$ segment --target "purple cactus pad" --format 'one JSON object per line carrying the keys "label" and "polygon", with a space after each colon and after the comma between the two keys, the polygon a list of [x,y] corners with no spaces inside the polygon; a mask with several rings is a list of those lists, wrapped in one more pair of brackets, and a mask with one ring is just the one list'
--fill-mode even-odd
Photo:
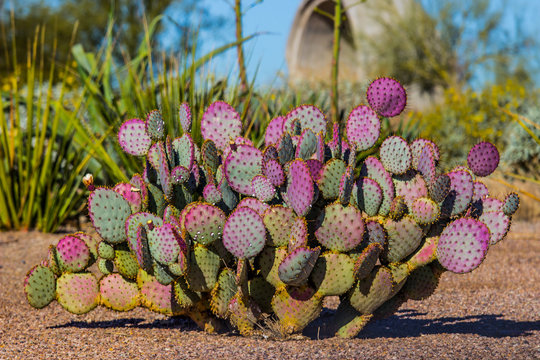
{"label": "purple cactus pad", "polygon": [[467,162],[469,167],[473,172],[476,176],[484,177],[490,175],[498,166],[500,157],[497,148],[492,144],[488,142],[480,142],[474,146],[469,152],[467,158]]}
{"label": "purple cactus pad", "polygon": [[240,207],[231,213],[228,217],[223,230],[223,244],[227,250],[239,259],[247,259],[255,256],[260,253],[264,246],[266,241],[266,230],[261,216],[253,209],[245,207]]}
{"label": "purple cactus pad", "polygon": [[265,136],[265,142],[266,146],[274,145],[279,147],[279,143],[284,132],[284,126],[285,118],[282,116],[278,116],[270,121],[266,129]]}
{"label": "purple cactus pad", "polygon": [[231,188],[239,193],[251,196],[253,195],[252,186],[252,179],[257,175],[262,174],[262,152],[251,145],[238,145],[235,151],[230,152],[223,165],[224,173]]}
{"label": "purple cactus pad", "polygon": [[222,150],[223,150],[228,146],[230,141],[241,135],[242,127],[240,116],[232,106],[224,102],[219,101],[211,104],[206,110],[202,117],[201,124],[201,134],[205,140],[209,139],[215,142],[216,146]]}
{"label": "purple cactus pad", "polygon": [[312,105],[302,105],[292,110],[286,115],[284,125],[284,131],[288,132],[292,135],[294,135],[294,128],[293,126],[297,119],[300,125],[301,130],[310,129],[317,135],[320,131],[324,136],[326,133],[326,127],[327,121],[324,114],[321,110],[316,107]]}
{"label": "purple cactus pad", "polygon": [[287,197],[289,203],[298,216],[304,216],[309,212],[314,196],[314,185],[310,175],[309,169],[303,160],[298,159],[290,163],[287,190]]}
{"label": "purple cactus pad", "polygon": [[147,153],[152,141],[150,137],[146,132],[146,126],[144,121],[139,119],[131,119],[124,122],[121,126],[118,132],[118,138],[120,145],[125,152],[131,155],[138,156],[143,156]]}
{"label": "purple cactus pad", "polygon": [[183,132],[188,134],[191,130],[191,121],[192,123],[190,107],[188,103],[184,102],[179,107],[179,118]]}
{"label": "purple cactus pad", "polygon": [[387,117],[391,117],[399,115],[405,108],[407,100],[406,92],[403,86],[396,80],[391,78],[384,77],[374,80],[368,87],[366,96],[369,104],[378,114]]}
{"label": "purple cactus pad", "polygon": [[351,111],[348,117],[346,130],[347,138],[351,144],[355,146],[357,151],[363,151],[372,147],[380,136],[380,121],[376,113],[369,107],[364,105],[360,105]]}

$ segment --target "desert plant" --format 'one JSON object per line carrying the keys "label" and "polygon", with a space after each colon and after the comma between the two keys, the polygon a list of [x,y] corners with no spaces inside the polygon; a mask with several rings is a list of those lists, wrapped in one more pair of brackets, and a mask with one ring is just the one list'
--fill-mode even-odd
{"label": "desert plant", "polygon": [[[266,129],[264,150],[257,149],[248,138],[241,137],[243,128],[240,116],[230,104],[213,102],[203,114],[200,127],[204,141],[200,147],[190,135],[193,125],[189,105],[181,104],[178,115],[183,135],[174,139],[167,135],[165,123],[159,110],[150,113],[145,120],[129,119],[119,127],[118,142],[127,154],[144,159],[145,167],[128,181],[109,188],[96,185],[90,174],[84,179],[89,192],[88,211],[98,237],[80,233],[65,236],[49,250],[48,258],[30,270],[23,285],[30,305],[40,309],[56,299],[67,311],[81,315],[101,305],[120,312],[140,306],[168,315],[188,314],[205,331],[216,331],[224,318],[244,335],[254,334],[263,312],[277,317],[279,331],[286,335],[298,332],[319,316],[326,296],[340,296],[341,302],[334,321],[336,336],[355,337],[370,319],[391,315],[406,299],[421,300],[433,293],[443,272],[467,273],[480,266],[489,248],[504,238],[520,199],[512,193],[502,201],[489,196],[487,187],[477,178],[491,174],[499,163],[499,152],[488,142],[477,143],[468,154],[467,164],[442,175],[438,171],[439,149],[433,142],[418,138],[410,144],[398,135],[383,138],[377,155],[360,160],[357,156],[380,141],[380,117],[396,117],[406,105],[405,89],[394,79],[382,78],[373,81],[366,92],[369,105],[356,106],[349,114],[343,136],[335,122],[325,143],[327,123],[324,113],[312,105],[302,105],[271,121]],[[96,260],[100,274],[98,278],[87,269]]]}

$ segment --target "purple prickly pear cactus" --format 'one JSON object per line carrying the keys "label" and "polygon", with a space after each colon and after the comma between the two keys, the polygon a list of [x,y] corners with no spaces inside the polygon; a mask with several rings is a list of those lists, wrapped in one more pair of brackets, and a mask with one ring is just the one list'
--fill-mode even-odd
{"label": "purple prickly pear cactus", "polygon": [[202,116],[201,125],[201,132],[204,139],[215,141],[214,142],[219,149],[224,150],[230,141],[241,135],[242,127],[240,116],[232,106],[224,102],[217,101],[210,105]]}
{"label": "purple prickly pear cactus", "polygon": [[407,99],[406,92],[402,85],[398,81],[391,78],[384,77],[374,80],[369,86],[367,92],[367,100],[372,109],[382,116],[389,117],[393,117],[399,115],[405,108]]}
{"label": "purple prickly pear cactus", "polygon": [[473,147],[469,152],[467,159],[468,166],[474,174],[478,176],[483,177],[490,175],[498,166],[500,157],[497,148],[492,144],[488,142],[480,142]]}

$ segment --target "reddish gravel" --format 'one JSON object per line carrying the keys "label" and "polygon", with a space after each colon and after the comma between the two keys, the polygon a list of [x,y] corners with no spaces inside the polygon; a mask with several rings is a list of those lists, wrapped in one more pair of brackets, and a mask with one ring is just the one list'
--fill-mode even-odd
{"label": "reddish gravel", "polygon": [[[331,319],[332,310],[326,308],[321,319],[305,331],[304,336],[282,341],[261,338],[244,338],[232,333],[209,335],[197,329],[191,321],[184,318],[169,318],[140,309],[127,313],[117,313],[101,308],[82,316],[71,315],[55,303],[40,311],[32,309],[27,303],[22,288],[22,281],[27,270],[45,256],[48,244],[57,242],[62,234],[50,235],[38,233],[0,233],[0,359],[222,359],[402,359],[540,359],[540,224],[516,223],[507,240],[491,248],[487,260],[473,273],[463,275],[445,274],[436,293],[423,302],[409,301],[391,318],[369,324],[359,337],[351,340],[343,340],[330,337],[325,330]],[[335,307],[335,303],[329,302],[329,307]]]}

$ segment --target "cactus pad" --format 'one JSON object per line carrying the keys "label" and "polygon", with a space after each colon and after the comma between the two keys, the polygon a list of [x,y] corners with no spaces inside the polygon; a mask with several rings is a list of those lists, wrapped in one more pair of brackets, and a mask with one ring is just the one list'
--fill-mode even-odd
{"label": "cactus pad", "polygon": [[308,287],[292,287],[279,289],[275,294],[272,300],[272,308],[279,319],[282,333],[291,334],[300,331],[319,315],[322,310],[322,302],[320,296],[312,289]]}
{"label": "cactus pad", "polygon": [[289,252],[301,246],[306,247],[308,240],[308,230],[306,220],[301,217],[297,217],[294,221],[291,227],[290,238],[288,244],[288,248]]}
{"label": "cactus pad", "polygon": [[179,111],[178,113],[181,126],[184,133],[189,133],[191,130],[191,125],[192,121],[191,116],[191,111],[188,103],[183,102],[179,107]]}
{"label": "cactus pad", "polygon": [[318,181],[318,184],[324,198],[330,200],[337,199],[339,196],[340,182],[341,178],[346,171],[347,166],[345,162],[341,160],[337,159],[333,159],[326,163],[320,172],[320,177]]}
{"label": "cactus pad", "polygon": [[238,145],[235,151],[231,151],[224,163],[223,168],[228,183],[232,189],[238,192],[249,196],[253,196],[252,185],[252,179],[257,175],[262,174],[262,152],[250,145]]}
{"label": "cactus pad", "polygon": [[323,254],[319,257],[311,274],[311,278],[318,293],[326,296],[341,295],[348,291],[354,285],[354,262],[348,255],[340,253],[334,253],[328,252]]}
{"label": "cactus pad", "polygon": [[391,136],[384,140],[380,147],[380,159],[385,169],[392,174],[404,174],[410,167],[412,163],[412,154],[408,144],[404,139],[398,136]]}
{"label": "cactus pad", "polygon": [[131,213],[135,213],[140,211],[143,204],[142,202],[141,191],[140,189],[136,188],[130,183],[119,183],[112,189],[121,195],[122,195],[124,199],[128,202],[131,208]]}
{"label": "cactus pad", "polygon": [[377,158],[373,157],[368,157],[364,162],[360,172],[360,177],[369,177],[374,180],[378,183],[383,193],[383,199],[381,205],[379,209],[379,214],[384,216],[388,214],[392,201],[394,197],[394,185],[392,179],[390,175],[385,169],[381,162]]}
{"label": "cactus pad", "polygon": [[279,145],[279,142],[283,135],[284,130],[283,126],[285,119],[282,115],[272,119],[269,123],[266,129],[265,136],[265,142],[266,146],[275,145]]}
{"label": "cactus pad", "polygon": [[150,146],[152,141],[150,137],[146,132],[146,127],[145,122],[139,119],[132,119],[124,122],[119,129],[118,136],[119,144],[126,153],[136,156],[142,156],[146,155]]}
{"label": "cactus pad", "polygon": [[331,250],[338,251],[348,251],[354,249],[362,241],[364,230],[364,223],[360,211],[351,205],[344,207],[339,203],[335,203],[327,206],[319,218],[318,221],[319,226],[315,233],[316,238],[322,245]]}
{"label": "cactus pad", "polygon": [[264,167],[263,172],[264,174],[273,186],[278,187],[284,184],[285,180],[285,175],[283,171],[282,167],[279,162],[275,159],[270,159],[264,163]]}
{"label": "cactus pad", "polygon": [[310,105],[302,105],[290,111],[286,116],[283,126],[285,131],[292,135],[295,135],[294,123],[299,124],[301,130],[310,129],[316,134],[320,132],[324,135],[326,134],[327,121],[324,114],[317,107]]}
{"label": "cactus pad", "polygon": [[386,117],[393,117],[399,115],[405,108],[407,100],[406,92],[404,88],[397,80],[386,77],[375,79],[368,87],[366,96],[369,104],[379,115]]}
{"label": "cactus pad", "polygon": [[263,216],[263,222],[270,235],[267,240],[271,246],[283,246],[288,244],[290,238],[291,230],[295,220],[295,216],[292,209],[278,205],[274,205],[270,209],[266,210]]}
{"label": "cactus pad", "polygon": [[444,174],[435,178],[434,182],[429,186],[429,194],[432,199],[438,203],[442,203],[449,193],[451,189],[451,180],[449,176]]}
{"label": "cactus pad", "polygon": [[491,246],[495,244],[504,238],[510,227],[510,218],[501,211],[497,211],[485,212],[477,219],[485,224],[488,228],[490,232],[490,238],[489,242]]}
{"label": "cactus pad", "polygon": [[111,274],[104,277],[99,281],[100,295],[100,301],[104,306],[117,311],[127,311],[131,310],[139,305],[140,299],[139,291],[136,283],[125,280],[120,274]]}
{"label": "cactus pad", "polygon": [[281,281],[289,285],[299,286],[305,284],[316,262],[320,252],[320,248],[319,247],[312,249],[305,247],[298,247],[285,257],[278,268],[278,275]]}
{"label": "cactus pad", "polygon": [[512,216],[517,210],[519,206],[520,202],[520,201],[519,197],[517,193],[511,193],[506,196],[502,209],[505,215],[510,216]]}
{"label": "cactus pad", "polygon": [[287,255],[287,249],[280,247],[281,248],[265,247],[262,251],[258,256],[257,259],[260,270],[260,273],[265,280],[269,283],[276,288],[286,286],[280,279],[278,274],[278,270],[279,266],[284,259]]}
{"label": "cactus pad", "polygon": [[149,112],[146,118],[146,131],[152,139],[157,140],[162,140],[165,135],[165,125],[162,116],[161,112],[158,110],[154,110]]}
{"label": "cactus pad", "polygon": [[74,314],[84,314],[92,310],[98,305],[99,293],[99,286],[96,277],[90,273],[79,273],[73,274],[69,273],[65,273],[57,279],[56,291],[57,293],[57,300],[64,309]]}
{"label": "cactus pad", "polygon": [[372,271],[377,263],[380,254],[383,250],[383,246],[379,243],[375,242],[369,244],[356,258],[354,263],[353,274],[355,278],[360,280],[366,278]]}
{"label": "cactus pad", "polygon": [[422,300],[427,298],[432,295],[436,288],[438,284],[438,278],[433,272],[429,266],[425,266],[417,269],[411,273],[403,289],[404,294],[408,299],[417,300]]}
{"label": "cactus pad", "polygon": [[272,200],[276,195],[276,191],[272,183],[268,179],[268,178],[263,175],[256,175],[252,180],[252,191],[255,196],[262,202],[268,202]]}
{"label": "cactus pad", "polygon": [[436,167],[435,163],[434,156],[431,146],[427,145],[422,149],[420,156],[418,160],[417,168],[418,172],[422,175],[424,179],[427,184],[431,184],[435,180],[436,174]]}
{"label": "cactus pad", "polygon": [[317,150],[318,142],[317,138],[314,132],[309,129],[305,129],[300,136],[296,150],[296,157],[301,159],[306,160],[310,158],[315,154]]}
{"label": "cactus pad", "polygon": [[124,250],[116,250],[115,253],[114,263],[120,274],[124,277],[128,279],[136,279],[139,266],[136,256],[130,251]]}
{"label": "cactus pad", "polygon": [[412,205],[410,210],[413,217],[416,222],[421,225],[434,223],[438,218],[440,214],[440,208],[438,204],[432,200],[428,198],[423,197],[415,200]]}
{"label": "cactus pad", "polygon": [[385,267],[379,267],[374,269],[368,277],[359,281],[350,293],[348,300],[353,307],[362,314],[371,314],[388,299],[392,292],[394,287],[392,275],[389,269]]}
{"label": "cactus pad", "polygon": [[378,183],[374,180],[367,177],[358,179],[357,184],[357,203],[359,208],[364,211],[370,216],[375,216],[378,212],[382,202],[383,198],[383,194],[381,189]]}
{"label": "cactus pad", "polygon": [[177,234],[173,225],[166,223],[161,226],[156,226],[147,232],[149,249],[152,256],[155,260],[165,265],[171,264],[177,260],[180,250],[180,246],[179,242],[182,241],[178,234]]}
{"label": "cactus pad", "polygon": [[302,160],[295,160],[289,164],[289,172],[287,188],[287,196],[288,202],[294,210],[298,216],[304,216],[309,212],[314,196],[314,186],[306,163]]}
{"label": "cactus pad", "polygon": [[488,227],[483,223],[477,220],[470,218],[461,218],[454,221],[445,227],[439,239],[437,247],[437,257],[441,265],[448,270],[457,273],[465,273],[471,271],[480,265],[484,258],[488,250],[490,234]]}
{"label": "cactus pad", "polygon": [[197,242],[204,245],[209,245],[217,239],[221,238],[223,232],[223,228],[225,224],[225,214],[221,209],[215,206],[203,203],[196,203],[187,210],[184,221],[185,227],[192,239]]}
{"label": "cactus pad", "polygon": [[450,179],[450,192],[445,199],[442,205],[442,209],[441,213],[446,216],[455,216],[464,212],[472,201],[474,190],[474,186],[472,176],[466,171],[462,170],[458,170],[447,173]]}
{"label": "cactus pad", "polygon": [[142,270],[139,270],[137,282],[140,290],[141,298],[141,304],[151,310],[166,315],[178,315],[183,313],[175,299],[173,288],[173,284],[167,285],[163,285],[158,282],[156,278],[148,274]]}
{"label": "cactus pad", "polygon": [[255,198],[247,197],[245,197],[238,203],[237,208],[243,207],[247,207],[252,209],[255,210],[261,217],[270,207],[271,206]]}
{"label": "cactus pad", "polygon": [[77,237],[69,235],[61,238],[56,247],[56,256],[60,270],[63,272],[79,272],[85,269],[89,264],[91,255],[88,247],[84,241]]}
{"label": "cactus pad", "polygon": [[131,209],[129,204],[121,195],[110,189],[102,188],[98,188],[90,194],[88,202],[88,211],[93,224],[96,230],[104,240],[112,244],[120,243],[126,240],[125,227],[126,220],[131,214]]}
{"label": "cactus pad", "polygon": [[241,135],[242,127],[240,116],[232,106],[224,102],[217,101],[210,105],[203,114],[201,121],[201,133],[204,139],[214,141],[217,147],[223,151],[229,144],[229,141],[232,140]]}
{"label": "cactus pad", "polygon": [[429,146],[432,151],[434,161],[437,163],[440,158],[440,153],[439,149],[436,144],[432,141],[426,139],[418,138],[413,141],[410,145],[411,150],[412,154],[412,168],[417,169],[419,159],[422,152],[425,147]]}
{"label": "cactus pad", "polygon": [[490,175],[498,166],[500,157],[497,148],[492,144],[488,142],[480,142],[474,146],[469,152],[467,158],[467,162],[469,167],[475,175],[482,177]]}
{"label": "cactus pad", "polygon": [[101,258],[107,259],[109,260],[113,260],[115,255],[114,251],[114,247],[104,241],[101,241],[98,246],[98,253]]}
{"label": "cactus pad", "polygon": [[376,113],[369,107],[364,105],[360,105],[351,111],[348,117],[346,131],[348,141],[353,145],[354,145],[357,151],[363,151],[372,147],[380,136],[380,121]]}
{"label": "cactus pad", "polygon": [[221,261],[219,256],[215,250],[201,246],[196,246],[190,255],[190,261],[188,267],[188,271],[186,279],[191,290],[196,291],[208,292],[212,290],[216,283],[221,265]]}
{"label": "cactus pad", "polygon": [[391,263],[400,261],[413,252],[420,244],[422,240],[422,230],[410,216],[406,216],[399,221],[388,220],[384,226],[388,235],[388,247],[384,254],[386,260]]}
{"label": "cactus pad", "polygon": [[32,307],[40,309],[46,306],[55,299],[56,281],[54,273],[47,267],[40,265],[36,265],[28,272],[24,281],[24,289],[28,302]]}
{"label": "cactus pad", "polygon": [[239,259],[246,259],[254,257],[263,249],[266,239],[266,233],[263,221],[259,214],[252,209],[246,207],[242,207],[236,209],[227,219],[223,231],[223,243],[226,249]]}

